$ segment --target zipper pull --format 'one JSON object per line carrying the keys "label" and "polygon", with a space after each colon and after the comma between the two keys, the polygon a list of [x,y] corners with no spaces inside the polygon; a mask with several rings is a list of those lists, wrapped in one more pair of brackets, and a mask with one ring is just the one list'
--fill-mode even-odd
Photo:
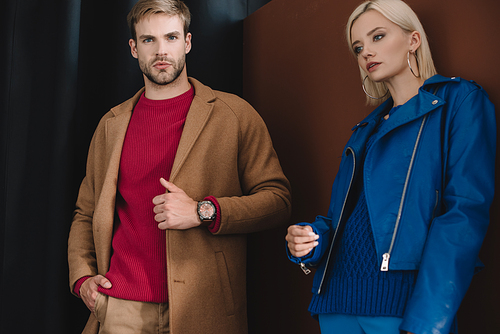
{"label": "zipper pull", "polygon": [[389,253],[385,253],[384,255],[383,253],[383,259],[380,271],[388,271],[390,255]]}
{"label": "zipper pull", "polygon": [[303,271],[305,275],[307,275],[311,273],[311,270],[309,268],[308,269],[304,263],[300,263],[300,266]]}

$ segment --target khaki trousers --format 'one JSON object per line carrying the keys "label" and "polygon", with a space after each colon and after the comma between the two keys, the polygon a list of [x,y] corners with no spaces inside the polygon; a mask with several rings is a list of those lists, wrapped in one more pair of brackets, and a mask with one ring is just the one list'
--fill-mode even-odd
{"label": "khaki trousers", "polygon": [[148,334],[166,334],[170,333],[169,324],[169,316],[168,303],[156,303],[132,301],[120,299],[108,296],[99,292],[95,302],[95,315],[100,324],[99,334],[135,334],[139,333]]}

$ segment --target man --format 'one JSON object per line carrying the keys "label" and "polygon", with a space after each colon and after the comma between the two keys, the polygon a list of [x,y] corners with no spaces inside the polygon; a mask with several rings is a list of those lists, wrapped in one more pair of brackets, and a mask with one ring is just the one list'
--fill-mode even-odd
{"label": "man", "polygon": [[216,91],[187,76],[184,56],[191,50],[190,13],[184,2],[177,0],[140,0],[127,16],[133,39],[129,42],[132,55],[137,58],[146,84],[134,97],[110,110],[99,123],[90,146],[85,177],[80,189],[68,242],[68,253],[71,291],[80,297],[92,312],[84,333],[163,333],[246,333],[246,233],[267,229],[286,222],[290,214],[290,186],[282,171],[265,125],[260,117],[247,102],[233,95]]}

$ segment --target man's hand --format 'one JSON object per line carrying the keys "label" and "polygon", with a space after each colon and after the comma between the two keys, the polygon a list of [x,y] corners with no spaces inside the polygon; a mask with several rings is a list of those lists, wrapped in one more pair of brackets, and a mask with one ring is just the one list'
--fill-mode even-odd
{"label": "man's hand", "polygon": [[91,312],[94,313],[95,306],[95,302],[98,292],[98,286],[102,286],[104,288],[108,289],[112,286],[109,280],[105,277],[101,275],[96,275],[85,280],[85,282],[81,285],[80,290],[80,297]]}
{"label": "man's hand", "polygon": [[167,181],[162,177],[159,182],[166,188],[167,192],[164,194],[157,196],[153,199],[155,218],[158,223],[158,228],[163,230],[168,229],[178,229],[183,230],[199,226],[201,223],[197,214],[197,202],[192,199],[181,189],[176,186],[172,183]]}
{"label": "man's hand", "polygon": [[317,239],[320,237],[312,231],[314,230],[309,226],[293,225],[288,228],[288,233],[285,238],[288,243],[288,247],[292,255],[296,257],[302,257],[310,253],[312,249],[318,245]]}

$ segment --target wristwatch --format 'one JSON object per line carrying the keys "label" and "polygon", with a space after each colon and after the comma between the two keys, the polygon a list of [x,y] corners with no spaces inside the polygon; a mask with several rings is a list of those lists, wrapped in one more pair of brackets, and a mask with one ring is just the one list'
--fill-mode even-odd
{"label": "wristwatch", "polygon": [[215,205],[210,201],[199,201],[198,204],[197,208],[197,212],[202,223],[204,225],[203,223],[211,223],[216,217],[217,212]]}

